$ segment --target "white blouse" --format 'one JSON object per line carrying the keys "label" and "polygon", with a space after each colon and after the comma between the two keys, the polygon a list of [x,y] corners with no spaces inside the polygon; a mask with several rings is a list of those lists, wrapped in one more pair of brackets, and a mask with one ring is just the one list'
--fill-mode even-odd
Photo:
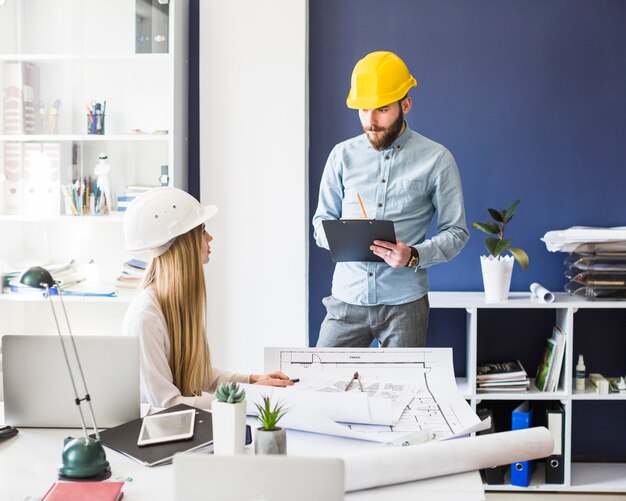
{"label": "white blouse", "polygon": [[182,396],[180,391],[173,383],[173,376],[168,361],[170,349],[170,344],[166,321],[154,292],[144,288],[137,295],[130,304],[125,316],[121,333],[139,337],[140,365],[140,377],[141,391],[151,406],[162,408],[168,407],[181,403],[200,408],[210,408],[214,393],[220,383],[227,382],[249,383],[249,375],[221,371],[213,367],[211,380],[207,379],[202,389],[202,395],[189,397]]}

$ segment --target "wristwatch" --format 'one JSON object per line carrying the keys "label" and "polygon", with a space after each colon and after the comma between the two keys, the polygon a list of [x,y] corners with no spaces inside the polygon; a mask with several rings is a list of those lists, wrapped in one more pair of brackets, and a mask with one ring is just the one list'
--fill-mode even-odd
{"label": "wristwatch", "polygon": [[417,267],[419,264],[420,259],[419,256],[417,249],[413,247],[411,247],[411,256],[409,260],[406,265],[406,267]]}

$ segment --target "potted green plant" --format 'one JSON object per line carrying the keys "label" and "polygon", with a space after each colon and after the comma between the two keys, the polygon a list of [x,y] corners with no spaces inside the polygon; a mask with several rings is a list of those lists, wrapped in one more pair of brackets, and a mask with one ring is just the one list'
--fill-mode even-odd
{"label": "potted green plant", "polygon": [[[485,246],[489,253],[488,256],[481,256],[481,265],[485,295],[485,301],[490,302],[499,302],[507,299],[510,286],[514,258],[524,270],[528,267],[529,261],[527,253],[520,248],[511,246],[511,240],[504,237],[505,227],[512,219],[520,200],[518,198],[508,209],[498,210],[489,208],[488,213],[494,221],[484,222],[473,222],[472,227],[490,235],[485,241]],[[511,255],[504,255],[505,251]]]}
{"label": "potted green plant", "polygon": [[217,455],[231,455],[243,453],[245,449],[246,421],[246,411],[245,390],[239,388],[238,383],[222,383],[218,388],[215,394],[216,400],[212,402],[212,416],[213,430],[214,452]]}
{"label": "potted green plant", "polygon": [[278,401],[273,407],[269,396],[263,396],[263,404],[255,403],[258,413],[257,420],[263,425],[257,429],[255,443],[255,453],[260,454],[286,454],[286,430],[277,426],[278,421],[284,416],[287,411]]}

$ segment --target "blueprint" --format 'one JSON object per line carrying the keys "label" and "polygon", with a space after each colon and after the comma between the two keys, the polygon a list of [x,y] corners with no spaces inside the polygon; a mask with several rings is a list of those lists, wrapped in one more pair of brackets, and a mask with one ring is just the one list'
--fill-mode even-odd
{"label": "blueprint", "polygon": [[[396,436],[427,431],[433,433],[436,439],[440,440],[462,435],[481,429],[485,426],[472,410],[456,387],[452,359],[452,349],[448,348],[293,348],[265,348],[265,368],[267,372],[278,370],[302,381],[288,389],[294,394],[302,382],[302,392],[314,389],[316,382],[327,381],[325,388],[334,386],[339,390],[357,371],[364,388],[385,392],[384,388],[388,388],[391,394],[403,387],[413,394],[392,423],[383,425],[359,424],[366,421],[351,419],[337,419],[327,414],[323,405],[315,405],[315,413],[343,423],[351,432],[349,436],[383,442],[393,441]],[[359,406],[353,402],[347,403],[347,399],[358,393],[352,388],[347,392],[338,391],[334,394],[346,401],[346,407],[355,409]],[[307,430],[312,431],[313,423],[308,423]]]}

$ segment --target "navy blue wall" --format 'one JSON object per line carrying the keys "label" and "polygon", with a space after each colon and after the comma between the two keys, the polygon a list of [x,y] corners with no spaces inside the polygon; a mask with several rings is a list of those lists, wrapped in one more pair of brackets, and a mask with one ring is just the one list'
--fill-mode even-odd
{"label": "navy blue wall", "polygon": [[[315,213],[319,183],[327,155],[336,143],[361,133],[357,113],[344,105],[355,61],[374,50],[392,50],[403,58],[421,86],[411,91],[414,105],[407,119],[413,129],[446,146],[456,158],[462,177],[468,223],[487,220],[486,207],[507,208],[517,197],[522,200],[507,235],[531,257],[528,271],[515,266],[511,290],[527,290],[535,280],[553,290],[563,290],[563,253],[549,253],[539,239],[547,231],[577,225],[610,226],[626,224],[626,15],[626,2],[619,0],[341,0],[317,0],[310,2],[310,214]],[[545,341],[554,323],[554,311],[519,312],[507,310],[482,313],[479,319],[478,363],[507,358],[520,358],[531,375],[535,373]],[[625,374],[626,311],[577,313],[575,351],[585,353],[588,370],[608,374]],[[429,271],[432,290],[482,290],[479,255],[484,253],[483,234],[471,229],[471,238],[465,249],[452,262],[434,267]],[[428,346],[453,346],[456,375],[465,375],[465,313],[461,310],[431,310]],[[309,277],[310,289],[309,309],[310,344],[314,346],[325,311],[320,300],[330,293],[333,265],[328,252],[318,249],[311,237]],[[622,438],[595,446],[576,437],[572,455],[583,458],[625,458],[626,431],[620,426],[612,432]],[[573,416],[574,435],[580,436],[599,408],[579,405]],[[619,402],[608,410],[618,423],[626,420],[626,404]]]}
{"label": "navy blue wall", "polygon": [[[508,230],[514,244],[527,250],[532,265],[525,272],[516,266],[511,290],[527,290],[533,280],[555,290],[563,290],[563,253],[550,254],[539,239],[546,231],[577,225],[609,226],[626,224],[624,157],[626,153],[626,2],[619,0],[533,0],[403,0],[316,0],[310,3],[310,211],[315,211],[320,178],[327,155],[337,142],[361,133],[357,113],[345,106],[352,68],[358,59],[373,50],[392,50],[401,56],[421,85],[411,92],[414,104],[407,119],[413,129],[448,147],[455,157],[462,177],[468,223],[487,219],[486,207],[505,208],[517,198],[523,200]],[[430,269],[432,290],[483,290],[478,257],[484,250],[482,235],[471,229],[471,239],[460,255],[451,262]],[[333,265],[327,252],[317,248],[312,239],[310,258],[310,344],[315,342],[324,312],[320,298],[329,294]]]}

